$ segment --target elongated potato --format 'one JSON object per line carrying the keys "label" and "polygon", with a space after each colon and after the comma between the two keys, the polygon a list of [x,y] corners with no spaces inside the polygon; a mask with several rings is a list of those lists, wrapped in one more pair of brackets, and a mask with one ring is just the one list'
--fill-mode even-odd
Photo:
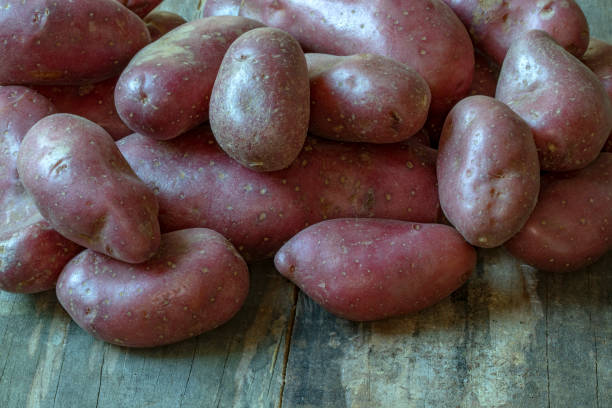
{"label": "elongated potato", "polygon": [[612,248],[612,153],[600,153],[597,160],[584,169],[565,173],[552,173],[544,174],[538,203],[529,219],[521,231],[504,245],[516,257],[541,270],[555,272],[569,272],[577,270],[594,262]]}
{"label": "elongated potato", "polygon": [[81,0],[77,1],[41,0],[5,0],[0,9],[0,53],[2,60],[0,67],[0,84],[79,85],[93,83],[118,75],[135,53],[150,41],[149,34],[143,21],[115,0]]}
{"label": "elongated potato", "polygon": [[177,342],[213,329],[229,320],[242,307],[248,292],[249,278],[247,265],[228,241],[217,232],[207,229],[188,229],[162,235],[162,242],[159,250],[152,259],[137,265],[127,264],[87,249],[72,260],[63,271],[58,281],[57,296],[61,304],[79,326],[94,336],[108,342],[127,347],[151,347]]}
{"label": "elongated potato", "polygon": [[310,108],[308,71],[304,54],[299,44],[290,34],[275,28],[264,27],[254,29],[240,36],[229,48],[222,61],[212,92],[210,104],[210,125],[216,140],[225,152],[244,166],[254,171],[274,171],[288,167],[296,158],[303,146],[308,129]]}
{"label": "elongated potato", "polygon": [[28,130],[40,119],[55,112],[53,105],[41,95],[27,88],[20,86],[0,86],[0,289],[12,292],[33,293],[52,289],[63,267],[81,248],[54,231],[43,218],[37,209],[32,198],[24,189],[17,172],[17,156],[21,142]]}
{"label": "elongated potato", "polygon": [[345,57],[306,53],[310,78],[311,104],[309,130],[312,134],[334,140],[376,143],[392,143],[406,140],[418,132],[423,126],[426,120],[431,100],[431,93],[425,80],[413,69],[392,59],[372,54],[359,54]]}
{"label": "elongated potato", "polygon": [[123,121],[134,131],[153,138],[163,140],[174,138],[208,119],[210,97],[216,76],[224,55],[233,41],[246,31],[262,26],[261,23],[240,17],[223,16],[198,19],[178,27],[143,49],[134,57],[119,78],[115,93],[116,108]]}
{"label": "elongated potato", "polygon": [[60,113],[68,113],[83,117],[90,120],[99,125],[106,131],[116,140],[133,133],[120,118],[115,107],[114,96],[115,88],[118,76],[98,83],[78,86],[34,86],[33,89],[45,96],[52,102]]}
{"label": "elongated potato", "polygon": [[307,225],[329,218],[350,217],[368,217],[393,218],[423,222],[435,222],[439,214],[439,207],[435,173],[435,151],[418,144],[401,146],[391,145],[344,144],[309,138],[299,157],[288,169],[266,173],[250,171],[234,161],[219,148],[209,128],[205,125],[170,141],[156,141],[141,135],[131,135],[118,142],[119,148],[137,174],[156,194],[160,204],[160,223],[164,231],[198,227],[210,228],[220,232],[230,240],[248,261],[271,257],[285,241]]}
{"label": "elongated potato", "polygon": [[86,119],[71,114],[54,114],[41,119],[28,132],[22,142],[19,152],[17,166],[20,178],[44,218],[61,234],[84,247],[90,248],[126,262],[138,263],[149,259],[159,247],[160,232],[157,218],[158,204],[154,195],[134,173],[117,148],[111,137],[101,127]]}
{"label": "elongated potato", "polygon": [[539,190],[540,171],[537,151],[530,128],[520,117],[504,104],[488,96],[471,96],[458,103],[447,116],[438,148],[437,171],[441,207],[446,217],[468,242],[476,246],[489,248],[498,246],[509,239],[523,227],[536,204]]}
{"label": "elongated potato", "polygon": [[575,56],[580,57],[586,51],[589,41],[589,28],[585,16],[577,3],[573,0],[551,0],[545,1],[523,0],[502,1],[464,0],[443,0],[451,7],[467,28],[474,42],[475,46],[481,49],[501,65],[510,46],[522,35],[531,30],[541,30],[550,34],[555,41]]}
{"label": "elongated potato", "polygon": [[371,219],[337,219],[324,221],[309,227],[290,239],[276,254],[274,262],[278,271],[297,285],[310,297],[331,313],[349,320],[362,321],[377,320],[418,311],[440,301],[461,286],[467,279],[476,265],[476,253],[453,228],[438,224],[420,224],[393,220]]}
{"label": "elongated potato", "polygon": [[246,0],[241,3],[239,12],[241,16],[252,18],[270,26],[280,28],[292,34],[302,45],[305,51],[338,55],[350,55],[362,53],[379,54],[396,60],[413,68],[427,81],[432,94],[431,110],[444,115],[457,102],[468,93],[474,69],[473,46],[465,27],[448,6],[442,0],[422,0],[400,1],[376,0],[365,1],[345,0]]}
{"label": "elongated potato", "polygon": [[530,125],[538,150],[541,168],[550,171],[565,171],[583,168],[596,159],[612,129],[612,103],[598,78],[587,67],[561,47],[546,32],[534,30],[529,32],[517,40],[509,50],[501,70],[496,92],[496,98],[505,103]]}
{"label": "elongated potato", "polygon": [[151,41],[155,41],[173,29],[181,25],[186,23],[186,20],[178,14],[159,10],[161,11],[154,11],[150,13],[143,19],[151,36]]}
{"label": "elongated potato", "polygon": [[[591,38],[588,49],[581,59],[597,76],[602,83],[609,97],[612,99],[612,44],[607,43],[592,37]],[[603,149],[603,151],[612,152],[612,132],[611,132]]]}

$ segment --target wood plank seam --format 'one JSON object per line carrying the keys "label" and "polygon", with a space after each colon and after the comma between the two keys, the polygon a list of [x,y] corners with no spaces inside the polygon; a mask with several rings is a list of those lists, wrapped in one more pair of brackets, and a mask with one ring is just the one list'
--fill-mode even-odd
{"label": "wood plank seam", "polygon": [[287,328],[287,332],[285,338],[285,347],[283,359],[283,364],[281,378],[281,384],[279,393],[278,408],[282,408],[283,402],[283,395],[285,384],[286,372],[288,364],[289,356],[290,351],[294,325],[297,311],[297,306],[299,294],[299,289],[294,284],[292,293],[293,297],[292,302],[292,307],[290,317]]}

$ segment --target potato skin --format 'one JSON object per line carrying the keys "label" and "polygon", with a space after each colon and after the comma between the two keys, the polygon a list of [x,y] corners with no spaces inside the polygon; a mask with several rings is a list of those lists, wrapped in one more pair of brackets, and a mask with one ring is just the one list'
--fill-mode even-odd
{"label": "potato skin", "polygon": [[159,250],[152,259],[137,265],[127,264],[90,250],[83,251],[67,265],[60,276],[56,291],[61,304],[79,326],[92,335],[107,342],[128,347],[153,347],[177,342],[213,329],[229,320],[242,306],[248,293],[249,277],[247,265],[228,241],[217,232],[207,229],[188,229],[162,235],[162,242]]}
{"label": "potato skin", "polygon": [[527,220],[537,202],[540,180],[540,171],[537,151],[530,128],[520,117],[504,104],[488,96],[472,96],[462,100],[451,110],[445,122],[438,149],[437,172],[441,207],[446,217],[469,243],[476,246],[488,248],[499,246],[519,231]]}
{"label": "potato skin", "polygon": [[83,117],[96,123],[109,133],[113,139],[117,140],[130,134],[133,133],[121,119],[116,111],[114,97],[115,88],[118,76],[98,83],[78,86],[33,86],[32,88],[49,99],[55,106],[60,113],[68,113]]}
{"label": "potato skin", "polygon": [[440,0],[423,0],[399,1],[377,0],[366,1],[344,0],[249,0],[242,2],[239,13],[243,16],[255,19],[269,26],[280,28],[292,34],[300,43],[305,51],[338,55],[351,55],[361,53],[379,54],[394,59],[415,69],[428,83],[432,94],[431,110],[444,114],[469,91],[474,68],[473,46],[465,27],[449,7]]}
{"label": "potato skin", "polygon": [[155,196],[134,173],[117,148],[111,137],[101,127],[86,119],[71,114],[54,114],[41,119],[28,131],[20,147],[17,163],[20,178],[44,218],[61,234],[80,245],[90,248],[126,262],[138,263],[150,258],[159,246],[160,232],[157,218],[158,206]]}
{"label": "potato skin", "polygon": [[[581,61],[595,73],[602,83],[609,97],[612,99],[612,45],[601,40],[591,37],[588,48],[585,54],[582,56]],[[612,152],[612,132],[611,132],[603,149],[603,151]]]}
{"label": "potato skin", "polygon": [[117,0],[129,9],[140,17],[144,18],[156,7],[163,1],[161,0]]}
{"label": "potato skin", "polygon": [[158,10],[150,13],[143,19],[151,36],[151,42],[155,41],[173,29],[187,22],[182,16],[171,12]]}
{"label": "potato skin", "polygon": [[248,261],[272,257],[284,242],[307,225],[329,218],[350,217],[394,218],[424,222],[434,222],[440,214],[435,173],[435,151],[417,144],[401,146],[356,144],[343,144],[313,138],[309,139],[297,160],[287,169],[274,172],[253,172],[242,166],[226,155],[216,143],[210,129],[205,125],[170,141],[155,141],[140,135],[131,135],[118,142],[119,148],[137,174],[156,194],[160,204],[160,221],[162,230],[167,231],[196,227],[206,227],[218,231],[228,238]]}
{"label": "potato skin", "polygon": [[290,34],[275,28],[264,27],[251,30],[240,36],[229,48],[222,61],[212,92],[210,103],[210,125],[216,140],[225,152],[244,166],[254,171],[275,171],[288,167],[296,158],[303,146],[308,129],[310,109],[308,71],[304,54],[298,42]]}
{"label": "potato skin", "polygon": [[531,216],[521,231],[504,245],[511,254],[540,270],[552,272],[572,272],[593,263],[612,248],[612,229],[610,225],[612,218],[612,153],[600,153],[597,160],[584,169],[565,173],[552,173],[544,174],[538,203]]}
{"label": "potato skin", "polygon": [[55,232],[42,217],[31,198],[22,185],[17,172],[17,156],[21,141],[31,126],[43,117],[55,112],[53,105],[41,95],[27,88],[20,86],[0,86],[0,266],[0,289],[11,292],[26,293],[34,293],[52,289],[62,268],[82,248]]}
{"label": "potato skin", "polygon": [[209,100],[217,73],[225,53],[233,41],[246,31],[262,26],[261,23],[240,17],[223,16],[200,19],[181,25],[137,53],[120,76],[115,92],[115,100],[117,111],[124,122],[135,132],[160,140],[171,139],[207,120],[209,115]]}
{"label": "potato skin", "polygon": [[553,171],[565,171],[583,168],[596,159],[612,129],[612,104],[599,80],[587,67],[557,44],[549,35],[542,31],[533,30],[527,33],[515,42],[509,50],[501,70],[495,98],[505,103],[527,122],[532,130],[538,151],[542,170]]}
{"label": "potato skin", "polygon": [[328,311],[345,319],[357,321],[371,321],[416,312],[440,301],[461,286],[467,279],[476,265],[476,253],[453,228],[439,224],[420,224],[393,220],[371,219],[336,219],[324,221],[306,228],[288,241],[276,254],[274,262],[278,271],[297,285],[310,297]]}
{"label": "potato skin", "polygon": [[493,61],[479,50],[475,48],[475,69],[472,84],[470,91],[470,95],[485,95],[494,98],[496,90],[500,69],[500,67]]}
{"label": "potato skin", "polygon": [[241,0],[206,0],[202,12],[202,16],[205,17],[227,15],[238,16],[241,2]]}
{"label": "potato skin", "polygon": [[418,132],[423,126],[427,117],[431,100],[431,93],[425,80],[413,69],[392,59],[372,54],[359,54],[351,56],[330,56],[326,58],[319,54],[306,54],[310,79],[311,102],[309,130],[314,135],[334,140],[375,143],[392,143],[406,140]]}
{"label": "potato skin", "polygon": [[481,49],[496,62],[501,65],[510,46],[523,34],[531,30],[541,30],[549,33],[558,44],[577,57],[583,55],[587,48],[589,41],[589,29],[586,18],[579,6],[574,0],[551,0],[545,1],[523,0],[502,1],[464,0],[444,0],[453,10],[465,25],[473,40],[475,46]]}
{"label": "potato skin", "polygon": [[[126,8],[113,0],[90,0],[68,1],[46,0],[6,0],[0,12],[0,54],[3,58],[0,68],[0,84],[75,85],[94,83],[118,75],[135,53],[151,40],[144,23]],[[83,44],[87,44],[89,50],[96,50],[88,53],[83,50]]]}

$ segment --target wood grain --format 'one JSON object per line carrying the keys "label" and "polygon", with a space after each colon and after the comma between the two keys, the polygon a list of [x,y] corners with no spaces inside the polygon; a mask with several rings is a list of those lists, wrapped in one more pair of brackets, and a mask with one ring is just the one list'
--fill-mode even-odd
{"label": "wood grain", "polygon": [[[251,292],[243,310],[229,323],[212,332],[178,344],[154,349],[128,349],[106,344],[90,336],[73,323],[58,304],[53,292],[27,296],[0,292],[0,408],[62,407],[195,407],[351,407],[612,407],[612,252],[587,269],[568,275],[544,274],[515,260],[502,249],[480,250],[477,269],[466,285],[440,304],[414,315],[372,323],[353,323],[331,316],[276,273],[271,262],[251,265]],[[593,35],[612,42],[612,2],[608,0],[578,0],[591,24]],[[176,12],[189,20],[199,17],[205,0],[165,0],[160,8]]]}

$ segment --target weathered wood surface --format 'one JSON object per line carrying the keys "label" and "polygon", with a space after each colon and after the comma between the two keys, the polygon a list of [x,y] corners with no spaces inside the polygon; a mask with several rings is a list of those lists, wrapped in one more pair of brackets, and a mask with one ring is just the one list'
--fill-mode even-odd
{"label": "weathered wood surface", "polygon": [[[612,407],[612,252],[593,266],[572,275],[543,274],[516,261],[502,249],[480,251],[477,270],[467,284],[445,301],[416,315],[373,323],[353,323],[332,317],[278,275],[270,262],[251,266],[252,290],[245,307],[231,322],[212,332],[175,345],[149,350],[132,350],[109,345],[91,338],[72,322],[58,304],[52,292],[30,296],[0,293],[0,408],[45,407],[335,407]],[[580,0],[596,37],[612,41],[612,0]],[[197,18],[205,0],[166,0],[161,8],[177,11],[188,19]]]}

